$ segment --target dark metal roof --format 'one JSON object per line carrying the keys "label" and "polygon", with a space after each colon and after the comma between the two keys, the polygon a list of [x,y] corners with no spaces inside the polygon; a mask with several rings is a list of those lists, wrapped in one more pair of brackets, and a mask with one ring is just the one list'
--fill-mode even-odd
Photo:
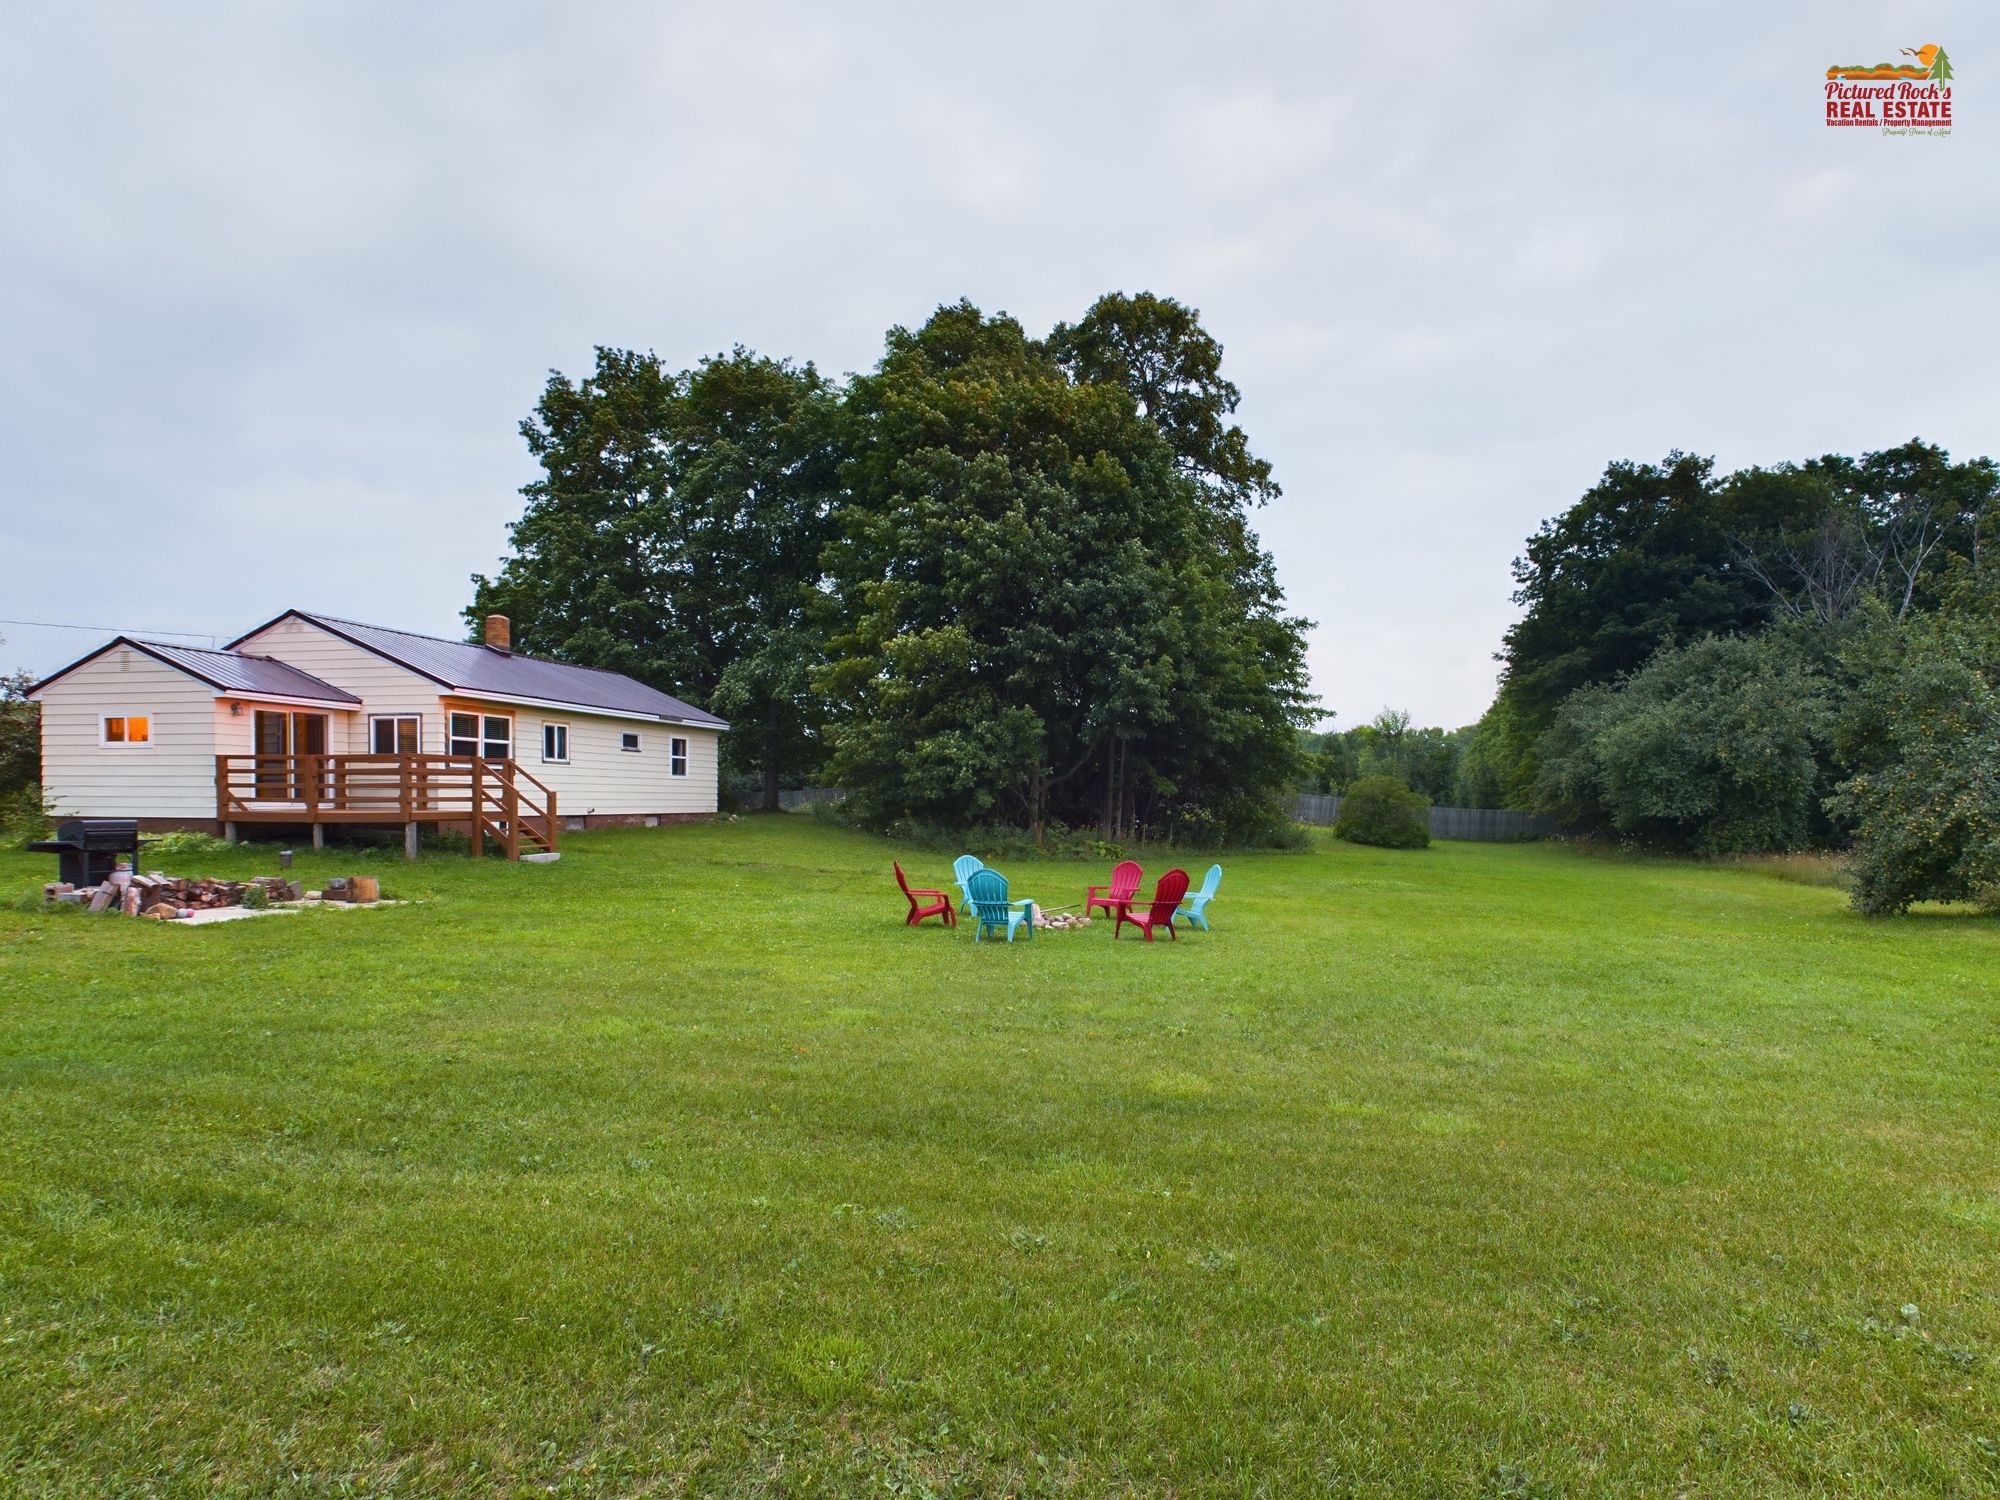
{"label": "dark metal roof", "polygon": [[453,641],[302,611],[287,612],[460,693],[523,699],[655,718],[677,723],[726,729],[728,722],[622,674],[529,657],[463,641]]}
{"label": "dark metal roof", "polygon": [[119,636],[35,685],[35,693],[119,645],[127,646],[186,673],[221,692],[357,706],[362,702],[358,697],[285,663],[267,657],[224,650],[195,648]]}

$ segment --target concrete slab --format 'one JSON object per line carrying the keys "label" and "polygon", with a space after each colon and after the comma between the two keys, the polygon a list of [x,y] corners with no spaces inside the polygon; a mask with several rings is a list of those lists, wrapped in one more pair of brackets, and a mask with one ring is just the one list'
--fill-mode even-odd
{"label": "concrete slab", "polygon": [[403,905],[409,902],[397,900],[383,900],[371,903],[315,902],[281,903],[261,908],[225,907],[194,910],[188,917],[174,919],[163,925],[182,926],[206,925],[265,916],[295,914],[301,911],[317,909],[332,910],[350,910]]}

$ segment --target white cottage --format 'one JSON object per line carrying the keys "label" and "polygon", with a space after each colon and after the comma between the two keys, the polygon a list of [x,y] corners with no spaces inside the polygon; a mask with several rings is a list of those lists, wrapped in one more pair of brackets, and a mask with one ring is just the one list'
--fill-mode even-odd
{"label": "white cottage", "polygon": [[502,841],[510,854],[556,847],[562,829],[681,820],[717,811],[720,719],[623,675],[514,654],[506,617],[487,617],[484,645],[444,639],[291,610],[217,651],[119,637],[38,684],[30,695],[41,704],[44,790],[61,816],[137,817],[145,829],[198,828],[236,837],[246,823],[309,826],[317,843],[327,824],[401,825],[412,853],[421,824],[441,824]]}

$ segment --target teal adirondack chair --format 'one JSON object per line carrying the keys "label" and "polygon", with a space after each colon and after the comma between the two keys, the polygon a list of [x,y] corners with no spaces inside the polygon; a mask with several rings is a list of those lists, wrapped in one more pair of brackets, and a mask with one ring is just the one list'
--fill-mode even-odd
{"label": "teal adirondack chair", "polygon": [[1223,872],[1220,863],[1209,866],[1200,889],[1189,894],[1184,900],[1180,914],[1185,915],[1190,922],[1205,931],[1211,930],[1205,914],[1205,907],[1216,895]]}
{"label": "teal adirondack chair", "polygon": [[969,900],[977,919],[975,942],[981,940],[986,931],[1004,932],[1007,941],[1012,943],[1017,929],[1023,929],[1031,940],[1034,932],[1032,900],[1009,901],[1008,879],[996,871],[982,866],[968,877]]}
{"label": "teal adirondack chair", "polygon": [[961,898],[959,910],[961,914],[970,914],[972,907],[968,882],[973,872],[986,867],[977,857],[967,854],[955,860],[953,866],[953,877],[961,892]]}

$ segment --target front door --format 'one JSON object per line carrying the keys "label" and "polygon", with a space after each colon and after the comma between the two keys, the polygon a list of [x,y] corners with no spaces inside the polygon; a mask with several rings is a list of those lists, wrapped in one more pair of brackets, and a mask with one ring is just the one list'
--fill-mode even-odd
{"label": "front door", "polygon": [[254,779],[254,797],[264,800],[292,800],[290,768],[284,757],[289,754],[290,716],[282,712],[258,710],[254,714],[253,748],[257,757]]}
{"label": "front door", "polygon": [[[254,715],[253,748],[258,757],[254,780],[254,797],[265,800],[303,801],[303,789],[298,779],[298,763],[290,757],[301,755],[325,756],[328,750],[329,718],[327,714],[257,710]],[[322,772],[321,785],[324,796],[330,772]]]}
{"label": "front door", "polygon": [[333,767],[325,761],[328,750],[328,715],[313,713],[297,713],[292,716],[292,737],[295,755],[319,757],[318,791],[317,800],[327,802],[332,800]]}

